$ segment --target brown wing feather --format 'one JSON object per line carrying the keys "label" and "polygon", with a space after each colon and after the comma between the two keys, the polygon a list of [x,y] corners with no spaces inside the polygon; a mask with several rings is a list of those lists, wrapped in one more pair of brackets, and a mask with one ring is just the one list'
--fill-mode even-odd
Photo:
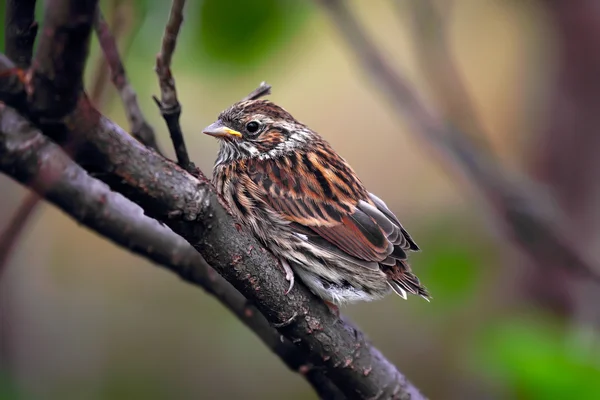
{"label": "brown wing feather", "polygon": [[[300,154],[294,154],[275,160],[249,160],[248,175],[263,194],[262,199],[267,203],[285,219],[308,228],[347,254],[362,260],[381,262],[393,251],[394,247],[388,240],[384,231],[374,218],[357,208],[359,200],[370,202],[367,191],[344,160],[332,151],[318,146],[315,152]],[[293,167],[294,175],[282,174],[283,170],[289,171]],[[326,166],[321,160],[327,160]]]}

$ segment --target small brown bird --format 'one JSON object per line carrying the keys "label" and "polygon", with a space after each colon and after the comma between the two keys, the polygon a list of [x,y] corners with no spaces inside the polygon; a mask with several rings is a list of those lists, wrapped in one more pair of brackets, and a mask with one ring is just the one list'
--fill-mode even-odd
{"label": "small brown bird", "polygon": [[293,288],[295,273],[318,296],[334,304],[379,299],[392,290],[405,299],[407,292],[429,299],[429,295],[405,260],[409,251],[418,251],[419,247],[382,200],[368,191],[347,162],[318,134],[299,122],[287,111],[267,100],[252,99],[238,102],[220,114],[217,121],[204,129],[204,133],[220,139],[220,150],[214,167],[213,182],[218,192],[227,201],[236,217],[268,248],[280,259],[290,285],[287,293]]}

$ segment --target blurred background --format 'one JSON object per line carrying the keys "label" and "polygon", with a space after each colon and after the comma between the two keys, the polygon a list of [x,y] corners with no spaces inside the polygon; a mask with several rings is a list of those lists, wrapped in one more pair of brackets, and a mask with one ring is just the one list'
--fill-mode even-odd
{"label": "blurred background", "polygon": [[[201,0],[188,2],[173,69],[183,109],[182,125],[193,161],[209,175],[219,144],[200,132],[219,112],[251,91],[263,80],[273,85],[272,99],[326,138],[351,163],[369,189],[385,200],[424,250],[410,258],[412,266],[434,297],[430,304],[412,296],[406,302],[392,295],[382,301],[343,307],[342,312],[352,318],[388,358],[431,399],[600,399],[600,349],[597,333],[599,287],[573,276],[568,269],[537,263],[525,257],[504,237],[472,184],[416,137],[367,81],[345,43],[324,12],[307,0]],[[301,377],[289,371],[258,339],[214,299],[171,274],[119,248],[77,224],[51,206],[42,203],[28,223],[0,281],[0,399],[190,399],[194,398],[313,399],[317,398]],[[486,136],[506,170],[530,175],[547,188],[568,218],[569,234],[595,257],[600,256],[600,205],[598,195],[600,104],[600,5],[596,0],[454,0],[440,3],[455,61],[485,129],[472,135]],[[102,0],[102,8],[118,39],[129,76],[146,116],[156,129],[161,146],[172,156],[167,130],[151,96],[159,92],[153,68],[170,6],[168,1],[139,0],[131,1]],[[414,56],[420,42],[411,36],[409,0],[353,0],[351,5],[394,66],[425,94],[431,91]],[[121,103],[112,86],[99,79],[101,59],[95,37],[87,69],[87,86],[99,107],[122,126],[127,126]],[[1,175],[0,180],[0,230],[4,228],[28,191]]]}

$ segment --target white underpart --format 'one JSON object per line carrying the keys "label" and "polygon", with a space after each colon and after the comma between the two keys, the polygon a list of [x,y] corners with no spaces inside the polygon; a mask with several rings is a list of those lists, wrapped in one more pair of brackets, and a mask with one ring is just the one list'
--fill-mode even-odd
{"label": "white underpart", "polygon": [[300,267],[295,269],[296,273],[301,279],[316,295],[328,300],[335,304],[340,305],[345,303],[362,302],[366,302],[378,299],[383,296],[378,296],[368,295],[366,292],[349,288],[338,288],[334,287],[324,288],[321,280],[314,273],[310,272],[303,268]]}

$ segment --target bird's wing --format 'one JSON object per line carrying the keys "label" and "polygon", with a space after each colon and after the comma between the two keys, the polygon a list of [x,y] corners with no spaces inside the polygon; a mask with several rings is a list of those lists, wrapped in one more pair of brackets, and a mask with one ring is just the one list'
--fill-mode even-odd
{"label": "bird's wing", "polygon": [[327,154],[327,165],[322,162],[324,155],[310,153],[306,154],[292,154],[288,156],[270,160],[257,160],[248,166],[248,175],[257,187],[259,197],[274,211],[290,222],[292,227],[299,236],[324,249],[342,256],[349,260],[369,268],[379,268],[378,263],[395,265],[396,260],[406,259],[405,250],[418,249],[395,217],[382,201],[367,192],[362,184],[344,160],[334,154]]}

